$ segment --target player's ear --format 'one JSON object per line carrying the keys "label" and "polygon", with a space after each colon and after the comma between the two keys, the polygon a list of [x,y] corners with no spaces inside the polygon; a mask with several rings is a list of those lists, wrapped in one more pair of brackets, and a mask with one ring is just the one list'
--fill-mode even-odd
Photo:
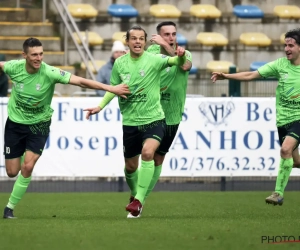
{"label": "player's ear", "polygon": [[22,50],[22,55],[25,60],[27,58],[27,54],[23,51]]}

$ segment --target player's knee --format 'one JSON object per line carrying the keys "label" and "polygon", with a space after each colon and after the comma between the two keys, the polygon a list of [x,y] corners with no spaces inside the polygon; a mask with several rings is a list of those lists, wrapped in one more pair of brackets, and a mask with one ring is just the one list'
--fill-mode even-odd
{"label": "player's knee", "polygon": [[157,166],[162,165],[163,161],[161,160],[155,159],[154,157],[154,162],[155,166]]}
{"label": "player's knee", "polygon": [[135,172],[137,170],[138,166],[131,164],[126,164],[125,169],[126,167],[126,172],[130,174]]}
{"label": "player's knee", "polygon": [[280,152],[281,157],[284,158],[291,158],[292,156],[292,149],[291,151],[290,147],[288,147],[282,146]]}
{"label": "player's knee", "polygon": [[20,171],[16,171],[12,169],[7,169],[6,172],[8,176],[8,177],[12,178],[17,176],[19,172]]}
{"label": "player's knee", "polygon": [[165,156],[160,155],[156,153],[155,152],[154,159],[155,166],[157,166],[162,165],[164,160]]}
{"label": "player's knee", "polygon": [[148,148],[143,148],[142,151],[142,160],[147,161],[153,160],[154,158],[154,154],[156,152],[152,149]]}
{"label": "player's knee", "polygon": [[28,163],[24,162],[24,166],[23,164],[21,171],[24,177],[28,177],[31,176],[32,170],[33,172],[34,164],[30,163]]}

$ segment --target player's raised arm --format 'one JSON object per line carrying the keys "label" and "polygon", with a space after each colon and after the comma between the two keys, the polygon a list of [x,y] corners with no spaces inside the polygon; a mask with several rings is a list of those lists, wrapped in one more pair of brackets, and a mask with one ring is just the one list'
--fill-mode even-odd
{"label": "player's raised arm", "polygon": [[126,95],[131,93],[130,92],[128,86],[125,84],[121,84],[114,86],[108,85],[92,80],[72,75],[70,79],[69,84],[82,87],[85,88],[95,89],[107,91],[122,97],[127,99]]}
{"label": "player's raised arm", "polygon": [[188,71],[192,68],[192,64],[191,53],[189,51],[185,51],[186,62],[185,60],[185,62],[181,67],[184,71]]}
{"label": "player's raised arm", "polygon": [[168,54],[168,55],[172,56],[176,56],[176,49],[174,49],[174,46],[172,46],[165,41],[161,36],[162,35],[157,34],[153,34],[151,40],[150,38],[150,42],[154,43],[161,46]]}
{"label": "player's raised arm", "polygon": [[236,80],[247,81],[252,80],[258,78],[262,77],[261,76],[258,71],[250,71],[246,72],[241,72],[232,74],[228,74],[220,72],[213,72],[212,75],[211,79],[213,82],[213,83],[217,81],[218,80],[231,79]]}
{"label": "player's raised arm", "polygon": [[177,56],[171,57],[168,59],[168,64],[171,66],[177,65],[175,66],[180,66],[184,65],[186,61],[185,50],[183,47],[178,47],[176,51],[177,52]]}

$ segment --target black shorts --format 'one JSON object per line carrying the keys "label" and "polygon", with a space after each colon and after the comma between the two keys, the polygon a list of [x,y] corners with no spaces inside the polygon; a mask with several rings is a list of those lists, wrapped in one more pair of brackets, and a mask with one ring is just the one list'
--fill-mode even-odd
{"label": "black shorts", "polygon": [[164,137],[159,147],[156,152],[158,154],[163,156],[164,155],[169,151],[169,149],[171,146],[176,135],[179,125],[180,124],[175,124],[177,125],[166,125],[166,132]]}
{"label": "black shorts", "polygon": [[16,123],[12,121],[8,118],[6,122],[4,134],[4,151],[5,159],[10,159],[17,158],[23,155],[26,150],[28,150],[40,155],[42,154],[44,147],[49,135],[51,121],[41,122],[37,124],[27,125]]}
{"label": "black shorts", "polygon": [[166,127],[165,120],[158,120],[160,121],[155,121],[149,124],[138,126],[129,126],[123,125],[123,149],[124,157],[127,158],[131,158],[141,154],[143,144],[145,140],[150,138],[155,139],[161,142],[165,134],[165,129]]}
{"label": "black shorts", "polygon": [[277,128],[278,132],[279,142],[280,140],[280,145],[281,147],[286,136],[290,136],[296,139],[298,142],[297,146],[295,147],[296,149],[299,145],[300,139],[300,121],[297,121],[293,122]]}

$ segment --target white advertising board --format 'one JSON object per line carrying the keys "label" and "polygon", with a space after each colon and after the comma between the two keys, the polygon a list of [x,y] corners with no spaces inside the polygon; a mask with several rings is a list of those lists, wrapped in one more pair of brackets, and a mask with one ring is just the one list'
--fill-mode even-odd
{"label": "white advertising board", "polygon": [[[280,157],[280,148],[277,136],[275,98],[187,98],[183,119],[170,151],[167,155],[163,167],[162,176],[272,176],[276,176]],[[52,106],[55,111],[52,118],[51,131],[44,151],[35,168],[33,176],[68,176],[72,177],[99,176],[123,176],[124,165],[122,139],[122,119],[116,98],[101,112],[89,120],[85,119],[84,108],[96,106],[101,98],[58,98],[53,98]],[[3,134],[7,113],[6,108],[8,98],[0,98],[0,104],[1,120],[0,129]],[[300,175],[300,170],[294,168],[291,175]],[[0,165],[4,167],[4,159],[2,154],[0,160]],[[3,153],[3,140],[0,148]],[[1,175],[5,174],[2,170]]]}

